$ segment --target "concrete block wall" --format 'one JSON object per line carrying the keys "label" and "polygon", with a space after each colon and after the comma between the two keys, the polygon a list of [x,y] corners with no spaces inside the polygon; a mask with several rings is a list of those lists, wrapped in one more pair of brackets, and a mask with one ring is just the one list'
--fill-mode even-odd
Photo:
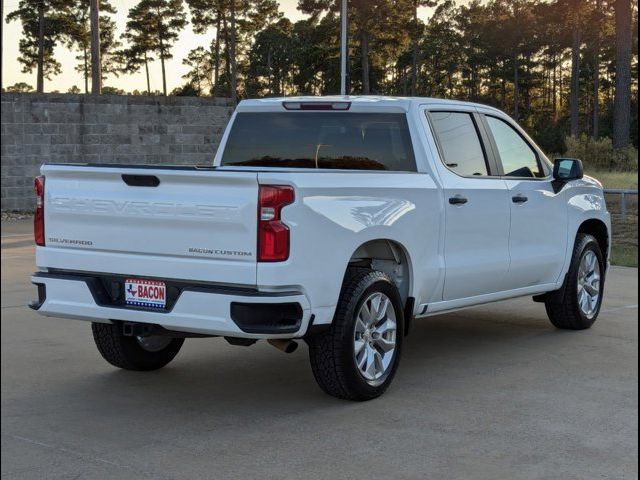
{"label": "concrete block wall", "polygon": [[191,97],[148,97],[140,96],[49,94],[21,94],[1,93],[1,200],[3,212],[33,210],[33,177],[38,174],[40,166],[46,162],[86,163],[157,164],[185,165],[194,164],[211,164],[225,127],[233,110],[232,103],[227,99],[218,99]]}

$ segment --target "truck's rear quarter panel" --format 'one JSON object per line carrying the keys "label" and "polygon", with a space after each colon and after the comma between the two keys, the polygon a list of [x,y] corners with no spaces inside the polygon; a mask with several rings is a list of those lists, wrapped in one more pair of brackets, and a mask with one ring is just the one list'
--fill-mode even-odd
{"label": "truck's rear quarter panel", "polygon": [[442,196],[430,175],[419,173],[387,172],[343,172],[309,171],[292,172],[262,171],[258,175],[260,184],[286,184],[295,186],[296,198],[295,203],[284,208],[282,214],[284,222],[291,228],[291,247],[289,260],[279,263],[258,263],[257,282],[259,288],[266,289],[280,285],[290,285],[307,293],[316,317],[315,323],[331,323],[345,271],[351,257],[360,246],[371,240],[392,240],[401,245],[408,256],[412,291],[423,303],[436,293],[442,269],[442,258],[436,253],[440,251]]}

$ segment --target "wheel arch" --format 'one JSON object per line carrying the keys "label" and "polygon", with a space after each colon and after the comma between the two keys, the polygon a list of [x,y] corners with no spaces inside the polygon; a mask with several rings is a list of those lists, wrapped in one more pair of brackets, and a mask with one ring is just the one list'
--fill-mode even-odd
{"label": "wheel arch", "polygon": [[606,222],[598,218],[589,218],[582,221],[575,232],[575,234],[569,243],[568,250],[568,255],[562,277],[562,283],[558,285],[558,289],[544,294],[533,296],[534,301],[539,302],[553,301],[557,303],[563,301],[564,295],[564,290],[571,264],[575,243],[579,234],[585,234],[592,235],[598,243],[604,259],[605,265],[605,274],[606,272],[606,266],[610,253],[610,232]]}
{"label": "wheel arch", "polygon": [[578,228],[577,233],[582,233],[591,235],[596,238],[603,256],[606,264],[609,257],[610,239],[609,230],[606,224],[601,220],[596,218],[592,218],[582,222]]}
{"label": "wheel arch", "polygon": [[403,303],[406,307],[408,301],[412,296],[413,280],[411,260],[410,256],[404,245],[395,240],[382,238],[367,241],[358,246],[354,251],[349,259],[348,266],[364,266],[384,272],[393,280],[399,291]]}

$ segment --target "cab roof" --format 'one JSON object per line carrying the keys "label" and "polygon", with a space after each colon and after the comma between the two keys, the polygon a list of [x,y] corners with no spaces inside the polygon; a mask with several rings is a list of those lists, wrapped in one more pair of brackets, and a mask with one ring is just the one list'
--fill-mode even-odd
{"label": "cab roof", "polygon": [[308,96],[276,97],[242,100],[238,105],[237,111],[252,111],[277,108],[283,105],[284,102],[319,103],[342,102],[349,102],[354,106],[363,107],[400,109],[406,112],[413,107],[426,104],[433,105],[452,105],[487,109],[499,112],[501,111],[489,106],[475,103],[456,100],[425,97],[409,97],[377,96],[373,95],[367,96],[336,96]]}

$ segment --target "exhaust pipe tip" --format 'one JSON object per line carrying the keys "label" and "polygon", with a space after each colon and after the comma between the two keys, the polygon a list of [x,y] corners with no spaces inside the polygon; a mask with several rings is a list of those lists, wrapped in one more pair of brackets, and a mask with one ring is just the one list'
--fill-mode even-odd
{"label": "exhaust pipe tip", "polygon": [[296,341],[288,339],[268,339],[267,342],[271,345],[285,353],[289,354],[295,352],[298,347],[298,343]]}

